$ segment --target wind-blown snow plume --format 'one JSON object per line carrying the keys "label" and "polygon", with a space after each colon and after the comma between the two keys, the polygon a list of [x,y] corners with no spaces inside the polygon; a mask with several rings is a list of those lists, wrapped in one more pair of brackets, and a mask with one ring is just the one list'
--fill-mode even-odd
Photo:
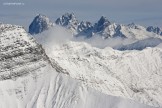
{"label": "wind-blown snow plume", "polygon": [[60,45],[65,43],[73,39],[73,37],[71,33],[72,32],[70,32],[66,29],[60,26],[55,26],[51,28],[50,29],[45,31],[40,34],[34,35],[34,36],[38,42],[42,44],[46,49],[48,51],[50,51],[53,47],[55,45]]}

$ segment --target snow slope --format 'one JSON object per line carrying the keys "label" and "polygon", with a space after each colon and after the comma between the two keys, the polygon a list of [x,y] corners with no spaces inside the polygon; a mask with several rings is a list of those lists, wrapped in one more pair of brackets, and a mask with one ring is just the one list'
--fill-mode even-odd
{"label": "snow slope", "polygon": [[21,78],[19,78],[15,81],[11,80],[1,81],[0,84],[0,88],[1,92],[0,97],[0,107],[3,108],[127,108],[125,107],[134,108],[153,108],[153,107],[140,104],[136,102],[125,99],[115,97],[106,95],[86,87],[82,84],[77,81],[66,76],[65,75],[54,72],[53,70],[51,73],[49,67],[47,72],[44,71],[44,74],[40,76],[35,79],[29,76]]}
{"label": "snow slope", "polygon": [[139,108],[152,108],[152,107],[144,105],[125,99],[115,97],[106,95],[98,92],[89,88],[88,88],[77,81],[70,78],[62,74],[56,73],[52,68],[51,70],[50,67],[43,70],[44,74],[40,75],[39,76],[34,78],[30,76],[22,77],[18,78],[16,81],[12,80],[8,80],[2,81],[0,83],[0,88],[1,92],[0,99],[0,107],[3,108],[102,108],[112,107],[119,108],[126,108],[124,107],[134,108],[138,107]]}
{"label": "snow slope", "polygon": [[153,107],[145,105],[126,99],[111,96],[101,93],[100,92],[87,87],[82,81],[74,79],[64,73],[63,74],[64,70],[62,70],[57,63],[51,63],[43,48],[30,36],[26,32],[21,26],[18,26],[6,24],[0,24],[0,108],[109,108],[107,107],[115,108],[123,108],[127,107],[132,108],[153,108]]}
{"label": "snow slope", "polygon": [[146,104],[158,107],[158,106],[162,106],[162,68],[161,66],[162,62],[162,49],[158,48],[147,48],[141,51],[134,50],[130,51],[118,51],[108,47],[104,49],[95,48],[85,43],[77,42],[69,42],[69,43],[57,46],[52,46],[51,49],[46,48],[47,54],[51,59],[51,61],[55,64],[57,63],[58,66],[62,67],[62,72],[67,74],[73,78],[81,81],[85,85],[106,94],[128,98]]}
{"label": "snow slope", "polygon": [[126,25],[121,25],[121,30],[120,30],[127,38],[131,38],[139,40],[148,38],[153,37],[159,37],[161,36],[154,33],[150,32],[147,31],[145,27],[138,25],[137,25],[133,23]]}

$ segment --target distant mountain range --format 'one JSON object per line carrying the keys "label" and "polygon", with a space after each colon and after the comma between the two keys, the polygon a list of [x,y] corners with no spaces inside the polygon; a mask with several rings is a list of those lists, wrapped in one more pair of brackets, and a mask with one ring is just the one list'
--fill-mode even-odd
{"label": "distant mountain range", "polygon": [[40,14],[36,16],[32,22],[29,27],[29,33],[33,35],[33,34],[37,34],[49,29],[50,28],[56,25],[58,25],[66,28],[70,30],[73,36],[84,36],[85,38],[89,38],[93,36],[98,35],[102,37],[104,39],[117,37],[126,38],[131,38],[142,39],[146,37],[151,37],[157,35],[162,36],[162,30],[158,27],[156,27],[150,26],[146,28],[142,26],[138,25],[137,25],[133,23],[126,25],[113,23],[109,21],[106,17],[102,16],[101,17],[96,23],[92,24],[91,22],[87,21],[78,21],[74,14],[75,13],[65,13],[65,14],[58,18],[53,23],[47,16],[43,15]]}

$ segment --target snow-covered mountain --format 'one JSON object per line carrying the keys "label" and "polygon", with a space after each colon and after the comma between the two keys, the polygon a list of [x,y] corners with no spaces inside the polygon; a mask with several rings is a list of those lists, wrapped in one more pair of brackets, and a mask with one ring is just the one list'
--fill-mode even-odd
{"label": "snow-covered mountain", "polygon": [[[51,62],[41,45],[36,42],[34,38],[27,34],[23,27],[14,25],[6,24],[0,24],[0,108],[109,108],[107,107],[124,108],[128,107],[131,108],[153,108],[153,107],[141,104],[137,102],[119,97],[110,96],[95,90],[94,87],[88,86],[83,80],[70,78],[73,77],[70,73],[63,73],[67,70],[63,70],[66,66],[59,65],[57,62],[58,59],[53,58]],[[77,70],[79,74],[81,70]]]}
{"label": "snow-covered mountain", "polygon": [[162,29],[161,29],[158,27],[156,27],[150,26],[146,28],[147,31],[155,33],[162,36]]}
{"label": "snow-covered mountain", "polygon": [[102,16],[96,24],[95,22],[93,33],[93,35],[100,35],[101,36],[105,39],[113,37],[124,37],[122,38],[126,37],[120,32],[121,28],[121,26],[116,24],[112,24],[106,17]]}
{"label": "snow-covered mountain", "polygon": [[71,13],[66,13],[63,15],[55,21],[56,24],[67,28],[71,30],[74,35],[76,34],[79,23],[74,14],[74,13],[69,14]]}
{"label": "snow-covered mountain", "polygon": [[39,14],[39,15],[36,16],[32,22],[29,27],[29,33],[33,35],[33,34],[37,34],[49,29],[49,28],[54,26],[54,22],[53,24],[51,20],[50,22],[50,20],[47,16]]}
{"label": "snow-covered mountain", "polygon": [[121,25],[121,30],[120,31],[128,38],[133,38],[139,40],[148,38],[153,37],[158,37],[160,36],[154,33],[148,32],[145,27],[138,25],[137,25],[133,23],[130,24],[126,25]]}
{"label": "snow-covered mountain", "polygon": [[[133,23],[126,25],[118,24],[110,22],[106,17],[102,16],[96,23],[92,24],[91,22],[87,21],[78,21],[74,13],[65,13],[65,14],[58,18],[55,22],[55,24],[66,28],[70,30],[73,36],[84,36],[85,38],[89,38],[93,36],[99,36],[103,38],[104,39],[120,37],[121,38],[127,38],[142,39],[146,38],[159,36],[161,35],[161,31],[160,28],[148,27],[149,28],[142,27],[144,26],[137,25]],[[51,26],[51,25],[55,25],[45,16],[43,15],[39,15],[35,17],[29,28],[29,33],[33,34],[37,34],[42,32],[45,30],[49,29]]]}

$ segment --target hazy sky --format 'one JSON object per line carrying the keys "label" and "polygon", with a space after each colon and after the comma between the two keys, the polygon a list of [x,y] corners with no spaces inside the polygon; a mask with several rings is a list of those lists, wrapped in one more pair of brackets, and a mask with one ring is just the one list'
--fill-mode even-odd
{"label": "hazy sky", "polygon": [[[67,12],[71,13],[72,12],[75,14],[79,21],[80,20],[87,20],[93,22],[97,21],[101,16],[102,15],[106,16],[109,20],[113,22],[126,24],[134,22],[135,23],[146,26],[151,25],[158,26],[162,27],[162,0],[79,0],[29,0],[0,0],[0,22],[16,24],[22,25],[26,27],[27,27],[36,15],[40,13],[43,14],[47,15],[51,20],[55,21],[58,17]],[[11,4],[13,5],[6,4],[9,3],[22,3],[21,5],[19,4]]]}

